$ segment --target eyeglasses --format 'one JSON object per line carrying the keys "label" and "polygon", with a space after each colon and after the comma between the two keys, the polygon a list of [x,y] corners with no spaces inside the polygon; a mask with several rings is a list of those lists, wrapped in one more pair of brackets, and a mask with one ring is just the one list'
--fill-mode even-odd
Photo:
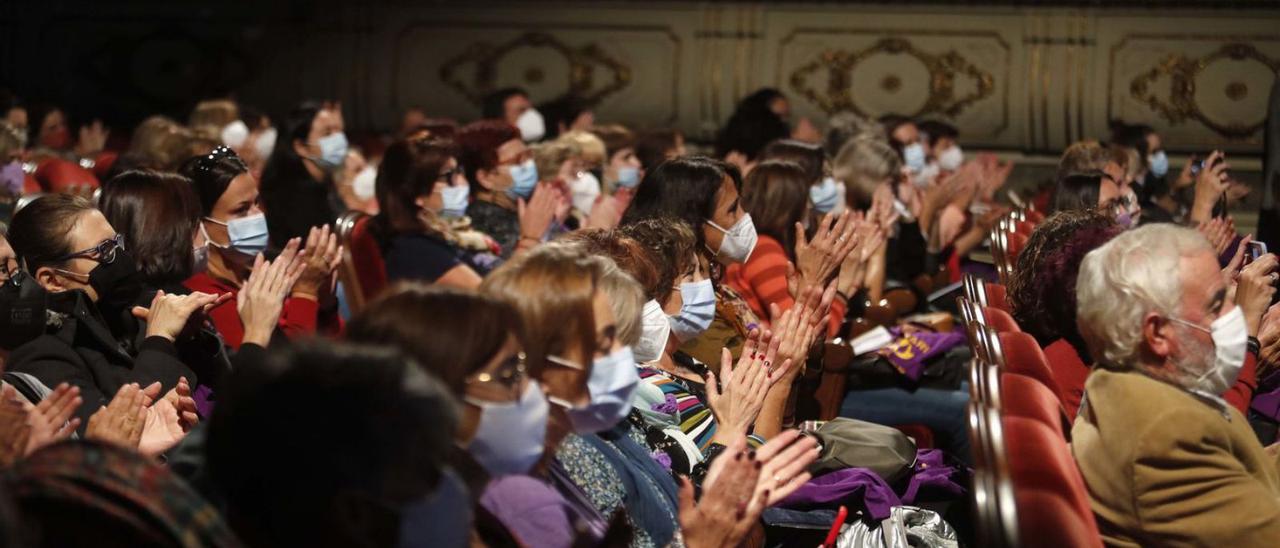
{"label": "eyeglasses", "polygon": [[438,182],[452,183],[454,179],[460,172],[460,170],[456,168],[452,169],[446,170],[440,173],[436,180]]}
{"label": "eyeglasses", "polygon": [[116,234],[115,236],[103,240],[93,247],[79,251],[57,258],[56,261],[61,262],[77,258],[85,258],[108,264],[114,262],[118,251],[125,250],[125,241],[122,234]]}
{"label": "eyeglasses", "polygon": [[1122,210],[1127,210],[1133,203],[1132,197],[1127,195],[1121,195],[1107,201],[1103,206],[1106,207]]}
{"label": "eyeglasses", "polygon": [[485,384],[493,383],[515,394],[527,376],[526,357],[525,352],[519,352],[506,359],[499,364],[495,373],[478,373],[473,378],[474,382]]}
{"label": "eyeglasses", "polygon": [[228,157],[234,157],[238,158],[237,154],[225,145],[221,145],[213,149],[209,154],[202,156],[196,158],[194,167],[197,172],[209,172],[213,170],[220,159]]}

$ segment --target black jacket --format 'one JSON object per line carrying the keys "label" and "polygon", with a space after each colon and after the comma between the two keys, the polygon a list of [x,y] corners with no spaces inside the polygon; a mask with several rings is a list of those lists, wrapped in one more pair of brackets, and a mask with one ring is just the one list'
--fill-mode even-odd
{"label": "black jacket", "polygon": [[186,377],[193,387],[198,383],[197,375],[179,359],[174,343],[162,337],[149,337],[136,344],[116,339],[94,305],[82,291],[69,291],[51,297],[51,308],[60,320],[51,325],[46,333],[14,349],[7,364],[8,370],[30,374],[52,388],[64,382],[80,388],[83,403],[75,415],[82,419],[82,431],[93,413],[108,403],[120,388],[127,383],[137,383],[144,387],[154,382],[162,383],[162,394],[175,387],[180,377]]}

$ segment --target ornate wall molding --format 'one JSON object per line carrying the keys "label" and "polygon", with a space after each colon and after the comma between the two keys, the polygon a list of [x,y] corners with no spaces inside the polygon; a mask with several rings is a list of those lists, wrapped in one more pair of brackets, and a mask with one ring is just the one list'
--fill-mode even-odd
{"label": "ornate wall molding", "polygon": [[[509,54],[522,48],[549,48],[562,56],[569,66],[568,76],[564,91],[577,90],[578,96],[590,104],[594,104],[628,86],[632,80],[632,68],[606,52],[595,42],[574,47],[545,32],[527,32],[517,37],[497,45],[487,42],[475,42],[463,53],[444,63],[439,70],[439,77],[446,85],[460,93],[473,103],[479,105],[486,94],[512,82],[499,83],[496,78],[497,68]],[[535,67],[525,71],[524,78],[529,83],[540,83],[545,73]],[[597,68],[606,71],[603,85],[597,85]]]}
{"label": "ornate wall molding", "polygon": [[[1211,53],[1199,58],[1192,58],[1180,53],[1170,54],[1158,64],[1132,80],[1129,87],[1130,95],[1145,104],[1170,123],[1179,124],[1189,120],[1195,120],[1228,139],[1240,139],[1249,137],[1261,130],[1265,123],[1265,113],[1255,122],[1246,124],[1216,121],[1203,111],[1196,98],[1197,78],[1207,67],[1220,60],[1255,61],[1274,74],[1280,74],[1280,60],[1266,56],[1251,44],[1234,42],[1224,44]],[[1248,93],[1248,85],[1239,81],[1231,81],[1224,87],[1224,96],[1233,101],[1244,99]],[[1151,90],[1160,77],[1167,77],[1169,81],[1167,99],[1163,99]]]}
{"label": "ornate wall molding", "polygon": [[[904,38],[887,37],[879,40],[871,46],[857,51],[839,50],[827,50],[810,62],[794,70],[789,77],[790,88],[815,104],[829,114],[849,110],[864,116],[872,115],[857,104],[852,92],[854,70],[868,58],[878,55],[906,55],[921,63],[928,72],[928,96],[923,105],[906,115],[917,117],[935,113],[955,117],[972,104],[991,95],[994,88],[994,79],[991,73],[975,66],[954,50],[938,54],[933,54],[923,51]],[[896,93],[903,83],[900,77],[892,73],[884,76],[880,83],[882,89],[890,93]],[[958,77],[972,78],[976,89],[957,97],[955,83]],[[820,90],[810,80],[810,76],[825,70],[827,78],[826,90]]]}

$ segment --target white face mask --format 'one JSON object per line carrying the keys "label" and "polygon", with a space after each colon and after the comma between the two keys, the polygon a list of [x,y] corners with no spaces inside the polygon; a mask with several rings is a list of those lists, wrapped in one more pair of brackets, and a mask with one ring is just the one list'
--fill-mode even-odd
{"label": "white face mask", "polygon": [[261,132],[258,136],[255,142],[255,149],[260,160],[265,161],[269,158],[273,152],[277,139],[277,130],[273,127],[269,127]]}
{"label": "white face mask", "polygon": [[1210,334],[1215,348],[1214,363],[1196,379],[1188,388],[1205,392],[1219,397],[1235,383],[1244,364],[1248,342],[1247,325],[1240,307],[1235,305],[1232,310],[1213,321],[1208,328],[1177,318],[1172,318],[1173,321]]}
{"label": "white face mask", "polygon": [[666,315],[659,304],[654,300],[649,300],[643,307],[640,339],[634,348],[634,358],[639,363],[647,363],[658,360],[663,354],[671,332],[671,327]]}
{"label": "white face mask", "polygon": [[233,149],[238,150],[243,146],[247,139],[249,134],[248,128],[242,120],[235,120],[221,129],[220,136],[224,144]]}
{"label": "white face mask", "polygon": [[522,139],[526,142],[532,142],[540,140],[545,134],[545,122],[542,115],[535,108],[529,108],[520,115],[517,120],[516,125],[520,132]]}
{"label": "white face mask", "polygon": [[376,182],[377,170],[372,166],[366,166],[352,178],[352,189],[357,198],[364,200],[368,200],[374,198],[376,191]]}
{"label": "white face mask", "polygon": [[709,220],[705,221],[712,227],[724,233],[720,247],[717,251],[718,256],[735,263],[743,263],[747,262],[757,242],[758,237],[749,213],[743,215],[732,227],[726,229]]}
{"label": "white face mask", "polygon": [[961,148],[957,145],[948,148],[937,155],[937,164],[942,170],[951,171],[955,171],[959,169],[963,162],[964,158]]}
{"label": "white face mask", "polygon": [[570,189],[572,197],[572,201],[575,208],[584,213],[588,213],[592,210],[596,199],[601,193],[600,183],[596,176],[589,171],[583,171],[579,173],[577,178],[570,182]]}

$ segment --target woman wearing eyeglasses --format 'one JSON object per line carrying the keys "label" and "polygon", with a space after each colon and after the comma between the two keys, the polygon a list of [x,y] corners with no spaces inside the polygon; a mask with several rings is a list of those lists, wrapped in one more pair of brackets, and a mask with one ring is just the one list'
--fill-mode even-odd
{"label": "woman wearing eyeglasses", "polygon": [[[48,195],[32,202],[15,215],[8,236],[25,273],[47,292],[46,330],[12,352],[7,370],[30,374],[49,387],[65,382],[80,389],[84,404],[75,412],[83,424],[126,384],[135,383],[145,387],[158,381],[165,392],[177,387],[183,377],[194,387],[199,382],[194,372],[179,360],[175,346],[193,315],[226,300],[226,296],[196,292],[185,296],[158,293],[148,309],[133,306],[143,290],[135,260],[126,249],[126,242],[87,200],[69,195]],[[123,317],[131,315],[146,321],[141,337],[133,338]]]}
{"label": "woman wearing eyeglasses", "polygon": [[359,343],[395,346],[448,385],[463,404],[455,441],[463,453],[455,456],[454,466],[466,476],[476,505],[475,533],[489,546],[504,545],[500,536],[514,534],[527,546],[571,546],[576,538],[574,523],[580,521],[599,527],[604,522],[590,505],[574,505],[547,482],[527,474],[543,456],[549,406],[539,383],[528,378],[520,341],[520,321],[512,307],[491,297],[448,288],[406,283],[389,289],[354,318],[347,327],[346,338]]}
{"label": "woman wearing eyeglasses", "polygon": [[469,187],[456,159],[455,148],[451,142],[437,139],[421,138],[399,141],[391,145],[384,155],[376,181],[376,192],[380,213],[374,220],[374,233],[380,244],[388,280],[414,280],[462,288],[477,288],[482,275],[501,263],[493,240],[473,231],[457,230],[452,223],[463,218],[468,204]]}
{"label": "woman wearing eyeglasses", "polygon": [[[207,254],[207,267],[186,280],[185,285],[192,290],[236,296],[249,278],[256,259],[268,246],[267,222],[259,203],[258,183],[242,160],[227,147],[219,147],[210,153],[190,158],[179,171],[192,181],[200,201],[201,217],[198,225],[200,245],[195,254]],[[290,338],[311,335],[318,331],[337,332],[341,323],[333,296],[334,273],[341,257],[336,236],[326,227],[312,229],[301,251],[305,265],[284,302],[277,331]],[[237,350],[244,341],[267,346],[271,334],[247,333],[236,306],[221,306],[212,310],[210,317],[228,345]],[[285,246],[286,252],[297,251],[302,242],[295,237]]]}

